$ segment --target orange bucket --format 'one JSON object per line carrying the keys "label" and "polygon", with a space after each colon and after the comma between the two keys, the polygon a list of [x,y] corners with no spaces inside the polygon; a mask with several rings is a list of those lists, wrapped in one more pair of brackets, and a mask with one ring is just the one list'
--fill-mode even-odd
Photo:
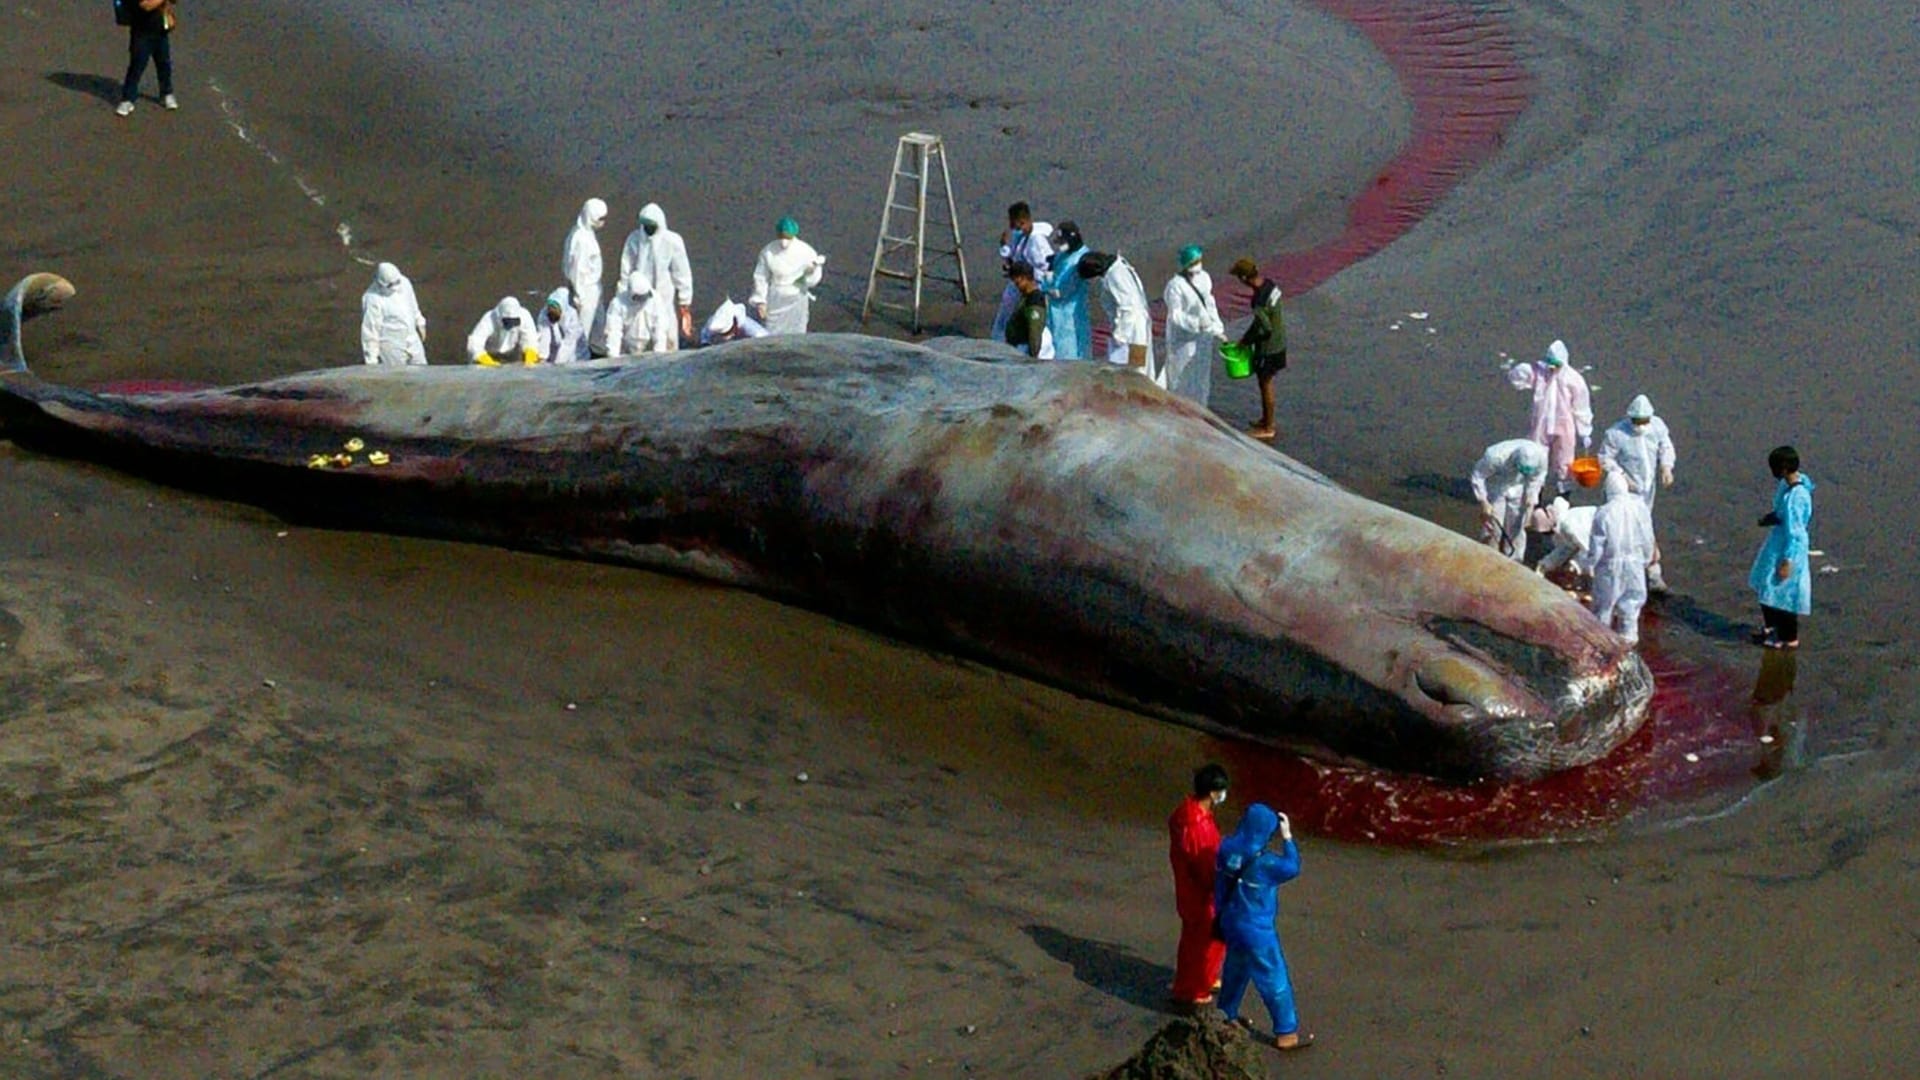
{"label": "orange bucket", "polygon": [[1569,475],[1582,487],[1591,488],[1596,486],[1601,482],[1603,471],[1598,458],[1594,456],[1586,456],[1573,459],[1569,466]]}

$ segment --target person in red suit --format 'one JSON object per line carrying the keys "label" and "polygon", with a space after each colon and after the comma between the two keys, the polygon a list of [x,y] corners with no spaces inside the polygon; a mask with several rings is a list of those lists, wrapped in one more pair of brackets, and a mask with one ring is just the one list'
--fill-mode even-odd
{"label": "person in red suit", "polygon": [[1215,861],[1221,839],[1213,810],[1225,800],[1229,776],[1219,764],[1209,764],[1195,771],[1192,794],[1181,802],[1169,818],[1170,854],[1177,910],[1181,923],[1175,978],[1170,992],[1174,1007],[1193,1011],[1212,1002],[1220,977],[1226,947],[1213,933]]}

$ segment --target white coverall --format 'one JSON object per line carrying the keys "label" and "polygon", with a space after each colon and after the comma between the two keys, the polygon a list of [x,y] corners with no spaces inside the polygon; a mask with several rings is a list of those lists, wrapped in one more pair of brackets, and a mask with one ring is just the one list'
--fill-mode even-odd
{"label": "white coverall", "polygon": [[1209,405],[1213,347],[1224,338],[1225,330],[1213,293],[1211,278],[1197,262],[1192,268],[1169,279],[1162,295],[1167,311],[1165,388],[1204,406]]}
{"label": "white coverall", "polygon": [[764,326],[769,334],[806,333],[808,326],[811,295],[809,291],[821,281],[825,259],[813,247],[797,237],[780,237],[765,246],[759,254],[753,273],[753,289],[748,304],[755,309],[764,308]]}
{"label": "white coverall", "polygon": [[644,271],[634,271],[625,278],[627,286],[609,301],[604,318],[607,350],[610,357],[630,356],[655,351],[660,338],[658,324],[667,318],[661,311],[649,277]]}
{"label": "white coverall", "polygon": [[[1601,438],[1597,455],[1604,469],[1621,471],[1628,481],[1629,489],[1645,501],[1651,514],[1659,486],[1672,484],[1675,452],[1666,423],[1654,414],[1646,395],[1638,395],[1629,406],[1627,417],[1608,427]],[[1658,590],[1666,588],[1658,561],[1648,568],[1649,587]],[[1634,424],[1631,418],[1642,414],[1649,420],[1644,426]]]}
{"label": "white coverall", "polygon": [[1588,554],[1593,568],[1592,610],[1599,619],[1631,642],[1638,642],[1638,618],[1647,598],[1647,567],[1654,552],[1653,527],[1645,501],[1630,492],[1624,475],[1610,471],[1605,480],[1606,501],[1595,511]]}
{"label": "white coverall", "polygon": [[[517,298],[509,296],[504,298],[475,324],[467,340],[468,363],[479,363],[485,356],[500,364],[523,363],[528,352],[538,357],[538,338],[533,319]],[[518,320],[514,328],[504,325],[508,319]]]}
{"label": "white coverall", "polygon": [[[568,364],[589,360],[587,341],[580,314],[572,305],[570,289],[562,287],[553,292],[542,306],[535,320],[538,343],[538,353],[541,359],[554,364]],[[557,303],[561,315],[557,321],[551,313]]]}
{"label": "white coverall", "polygon": [[1130,363],[1130,346],[1143,346],[1145,351],[1145,367],[1139,370],[1164,388],[1166,384],[1163,371],[1155,364],[1151,314],[1144,285],[1134,266],[1116,254],[1112,265],[1102,277],[1102,299],[1112,323],[1108,361],[1124,366]]}
{"label": "white coverall", "polygon": [[[1034,268],[1036,280],[1044,282],[1053,248],[1050,239],[1054,230],[1050,223],[1035,221],[1027,233],[1016,235],[1011,242],[1000,247],[999,254],[1003,261],[1025,262]],[[1004,288],[999,307],[990,332],[992,340],[1004,343],[1006,327],[1022,299],[1022,294],[1012,282],[1008,281]],[[1053,355],[1049,331],[1037,358],[1050,359]]]}
{"label": "white coverall", "polygon": [[602,308],[603,254],[596,231],[605,224],[608,211],[605,201],[591,197],[584,204],[565,241],[561,272],[571,291],[574,306],[592,345],[603,344]]}
{"label": "white coverall", "polygon": [[[663,210],[656,203],[648,203],[638,214],[641,226],[630,233],[623,247],[619,266],[620,280],[625,282],[634,271],[645,272],[650,282],[657,315],[652,328],[652,341],[647,351],[674,351],[680,347],[680,310],[690,308],[693,301],[693,282],[685,244],[681,235],[670,230]],[[655,234],[648,237],[644,227],[649,221],[657,225]]]}
{"label": "white coverall", "polygon": [[1583,579],[1591,576],[1590,540],[1593,521],[1598,508],[1593,506],[1570,507],[1560,512],[1553,531],[1554,541],[1552,549],[1539,563],[1537,569],[1543,575],[1548,575],[1570,563]]}
{"label": "white coverall", "polygon": [[767,336],[768,329],[752,317],[745,306],[729,297],[716,310],[703,326],[699,335],[699,345],[705,346],[743,338],[757,338]]}
{"label": "white coverall", "polygon": [[410,365],[425,365],[427,361],[424,349],[425,319],[420,310],[410,282],[393,263],[380,263],[376,270],[375,279],[363,295],[361,337],[365,364]]}
{"label": "white coverall", "polygon": [[1524,527],[1528,513],[1537,501],[1545,479],[1548,457],[1547,448],[1529,438],[1505,440],[1488,447],[1470,472],[1470,487],[1482,510],[1482,540],[1516,560],[1524,560],[1526,544]]}

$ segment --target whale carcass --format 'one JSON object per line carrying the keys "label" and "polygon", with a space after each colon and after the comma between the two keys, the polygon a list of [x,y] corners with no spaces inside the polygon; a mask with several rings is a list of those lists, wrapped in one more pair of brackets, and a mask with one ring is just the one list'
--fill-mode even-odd
{"label": "whale carcass", "polygon": [[[1598,759],[1638,728],[1651,696],[1651,677],[1630,647],[1549,582],[1463,536],[1354,495],[1133,374],[1100,364],[1023,364],[992,344],[954,342],[945,350],[848,334],[770,338],[617,365],[505,369],[342,367],[225,389],[169,394],[93,394],[33,377],[20,350],[20,319],[73,295],[63,278],[36,274],[13,288],[0,329],[0,420],[14,441],[258,504],[301,521],[473,541],[672,570],[738,584],[1009,667],[1087,694],[1203,727],[1449,778],[1529,777]],[[384,466],[309,467],[352,437],[390,457]]]}

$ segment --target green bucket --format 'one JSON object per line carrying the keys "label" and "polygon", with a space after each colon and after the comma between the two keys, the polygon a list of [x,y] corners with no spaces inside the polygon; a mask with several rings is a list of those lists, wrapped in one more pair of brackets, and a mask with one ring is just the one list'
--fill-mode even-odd
{"label": "green bucket", "polygon": [[1223,343],[1217,348],[1224,365],[1226,374],[1229,378],[1240,379],[1249,377],[1252,373],[1252,362],[1253,352],[1250,346],[1234,343]]}

